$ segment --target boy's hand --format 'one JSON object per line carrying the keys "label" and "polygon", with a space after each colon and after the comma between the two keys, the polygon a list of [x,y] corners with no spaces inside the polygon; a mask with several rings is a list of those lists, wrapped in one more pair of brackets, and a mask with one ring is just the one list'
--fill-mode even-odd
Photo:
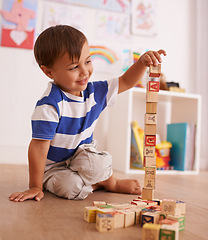
{"label": "boy's hand", "polygon": [[39,188],[35,187],[31,187],[31,188],[23,192],[16,192],[12,194],[9,198],[11,201],[18,202],[22,202],[28,199],[35,199],[36,201],[40,201],[44,196],[44,195],[43,191]]}
{"label": "boy's hand", "polygon": [[162,50],[156,51],[149,51],[143,54],[139,59],[139,61],[141,61],[145,66],[149,67],[151,65],[158,66],[156,65],[159,65],[157,64],[162,62],[161,56],[159,55],[164,54],[162,55],[166,56],[166,52],[165,51],[161,49]]}

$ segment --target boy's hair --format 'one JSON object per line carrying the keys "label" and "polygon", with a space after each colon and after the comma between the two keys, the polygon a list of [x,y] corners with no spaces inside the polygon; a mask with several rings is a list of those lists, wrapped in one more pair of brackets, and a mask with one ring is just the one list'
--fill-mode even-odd
{"label": "boy's hair", "polygon": [[56,59],[61,56],[67,52],[68,53],[71,60],[73,61],[74,58],[79,60],[81,53],[82,48],[84,44],[87,40],[84,34],[78,30],[70,26],[64,25],[58,25],[56,26],[50,27],[42,32],[37,39],[34,46],[34,52],[35,58],[39,66],[43,65],[47,67],[52,67]]}

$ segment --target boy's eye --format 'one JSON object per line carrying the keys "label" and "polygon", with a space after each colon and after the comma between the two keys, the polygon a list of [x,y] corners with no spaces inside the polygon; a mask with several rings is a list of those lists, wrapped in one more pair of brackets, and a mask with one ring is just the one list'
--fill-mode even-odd
{"label": "boy's eye", "polygon": [[73,67],[68,70],[73,70],[79,67],[77,66],[79,65],[77,65]]}

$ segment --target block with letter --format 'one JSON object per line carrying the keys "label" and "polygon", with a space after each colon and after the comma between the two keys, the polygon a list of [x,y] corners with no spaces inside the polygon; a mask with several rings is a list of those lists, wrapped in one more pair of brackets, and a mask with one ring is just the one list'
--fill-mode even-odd
{"label": "block with letter", "polygon": [[158,78],[160,77],[161,73],[161,64],[156,65],[158,66],[150,65],[149,70],[149,77]]}
{"label": "block with letter", "polygon": [[144,156],[143,162],[143,166],[146,167],[156,167],[156,157],[152,156],[154,157]]}
{"label": "block with letter", "polygon": [[147,92],[146,95],[146,102],[156,102],[157,104],[158,100],[158,93],[156,92]]}
{"label": "block with letter", "polygon": [[157,102],[146,102],[146,113],[149,114],[153,114],[157,113]]}
{"label": "block with letter", "polygon": [[142,188],[142,199],[145,200],[152,200],[154,197],[154,190],[152,189],[148,189]]}
{"label": "block with letter", "polygon": [[142,240],[159,240],[160,229],[160,225],[158,224],[145,223],[143,226],[142,231]]}
{"label": "block with letter", "polygon": [[176,208],[181,210],[181,214],[184,215],[185,215],[186,211],[186,203],[184,201],[176,200]]}
{"label": "block with letter", "polygon": [[84,220],[91,223],[96,222],[96,215],[98,208],[95,206],[88,206],[90,207],[85,207],[84,210]]}
{"label": "block with letter", "polygon": [[179,238],[179,226],[178,222],[173,220],[167,219],[162,219],[164,220],[160,220],[159,223],[161,224],[160,231],[160,238],[161,240],[163,239],[178,240]]}
{"label": "block with letter", "polygon": [[145,114],[145,124],[157,124],[157,114]]}
{"label": "block with letter", "polygon": [[147,189],[155,189],[155,179],[149,179],[145,178],[144,181],[144,188]]}
{"label": "block with letter", "polygon": [[145,179],[155,179],[156,177],[156,168],[154,167],[146,167],[145,170]]}
{"label": "block with letter", "polygon": [[141,226],[142,226],[146,223],[150,223],[154,224],[154,223],[158,224],[159,222],[160,214],[156,211],[152,211],[150,212],[146,212],[142,213]]}
{"label": "block with letter", "polygon": [[176,201],[171,199],[163,199],[162,202],[162,213],[164,214],[171,215],[175,215],[176,211]]}
{"label": "block with letter", "polygon": [[154,157],[155,155],[155,146],[144,146],[144,152],[143,153],[145,157]]}
{"label": "block with letter", "polygon": [[96,229],[100,232],[109,232],[113,231],[114,227],[114,217],[112,215],[108,214],[102,214],[98,213],[96,217]]}
{"label": "block with letter", "polygon": [[156,135],[145,135],[145,146],[156,146]]}
{"label": "block with letter", "polygon": [[114,218],[114,229],[119,228],[123,228],[124,226],[124,213],[123,213],[120,211],[115,211],[110,213]]}
{"label": "block with letter", "polygon": [[170,215],[167,215],[167,219],[173,220],[178,222],[179,224],[179,231],[181,231],[185,229],[185,216],[183,215],[174,216]]}
{"label": "block with letter", "polygon": [[152,92],[159,92],[159,89],[160,85],[159,81],[148,81],[147,86],[147,91]]}

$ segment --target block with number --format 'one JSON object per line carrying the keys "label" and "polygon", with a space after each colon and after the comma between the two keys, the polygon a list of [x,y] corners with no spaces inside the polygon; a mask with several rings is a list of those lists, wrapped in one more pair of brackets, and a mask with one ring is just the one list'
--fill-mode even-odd
{"label": "block with number", "polygon": [[152,114],[157,113],[157,102],[146,102],[146,113],[147,113],[150,114],[148,113]]}
{"label": "block with number", "polygon": [[157,114],[145,114],[145,124],[157,124]]}
{"label": "block with number", "polygon": [[161,64],[156,65],[158,66],[150,65],[149,70],[149,77],[159,78],[161,74]]}
{"label": "block with number", "polygon": [[160,87],[159,81],[148,81],[147,86],[147,91],[154,92],[159,92],[159,85]]}
{"label": "block with number", "polygon": [[142,231],[142,240],[159,240],[160,229],[160,225],[158,224],[145,223],[143,226]]}
{"label": "block with number", "polygon": [[99,214],[98,212],[96,219],[96,229],[100,232],[109,232],[113,231],[114,227],[114,217],[112,215],[108,214]]}
{"label": "block with number", "polygon": [[153,157],[144,156],[143,165],[145,167],[156,167],[156,157],[153,156]]}
{"label": "block with number", "polygon": [[147,156],[150,157],[154,157],[155,155],[155,146],[144,146],[144,148],[143,155],[147,157]]}
{"label": "block with number", "polygon": [[145,146],[156,146],[156,135],[145,135]]}

